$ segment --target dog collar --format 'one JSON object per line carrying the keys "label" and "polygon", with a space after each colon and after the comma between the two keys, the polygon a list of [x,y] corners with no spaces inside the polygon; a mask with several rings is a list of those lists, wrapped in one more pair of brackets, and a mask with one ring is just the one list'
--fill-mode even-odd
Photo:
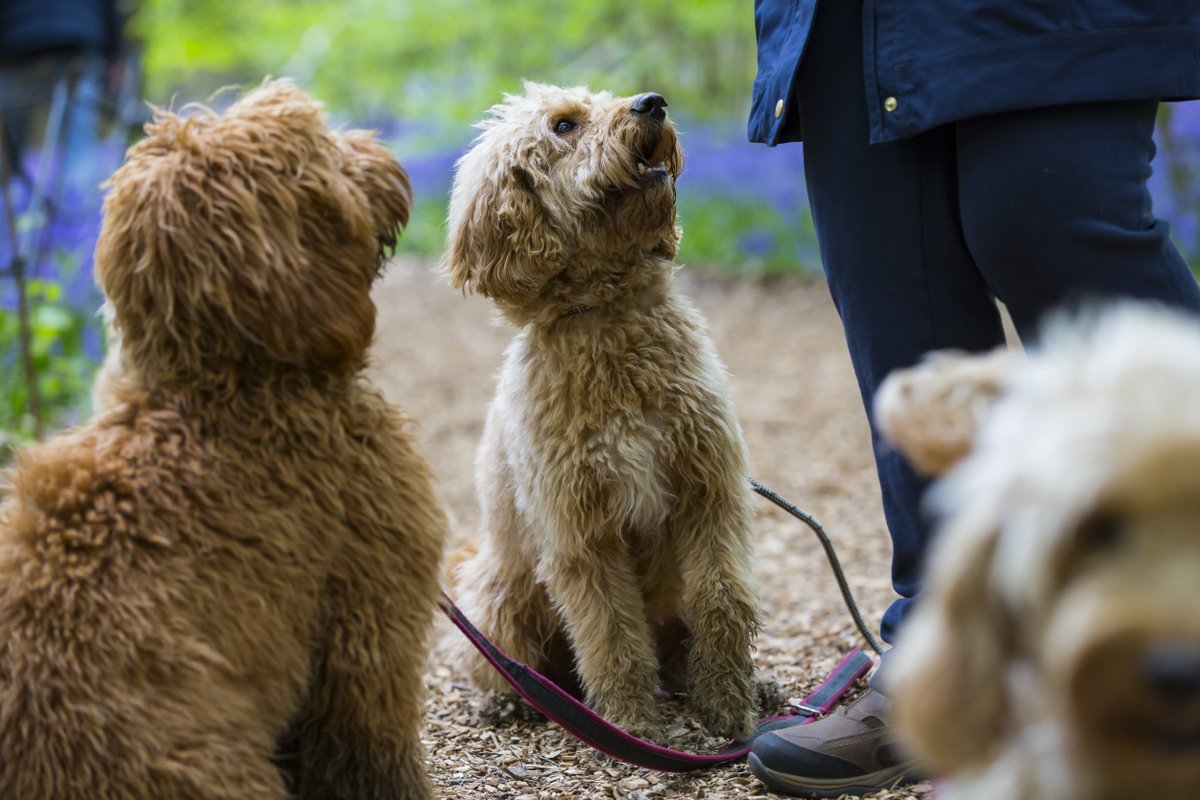
{"label": "dog collar", "polygon": [[584,305],[578,305],[570,308],[561,315],[561,317],[566,317],[584,313],[591,310],[595,310],[596,306]]}

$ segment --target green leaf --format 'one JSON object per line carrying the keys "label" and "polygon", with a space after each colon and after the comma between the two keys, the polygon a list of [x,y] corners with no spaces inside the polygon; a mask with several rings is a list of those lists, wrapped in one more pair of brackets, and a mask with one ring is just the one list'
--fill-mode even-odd
{"label": "green leaf", "polygon": [[32,324],[37,335],[43,337],[52,337],[57,334],[62,334],[72,331],[77,325],[77,315],[64,307],[52,305],[40,305],[34,308],[31,316]]}

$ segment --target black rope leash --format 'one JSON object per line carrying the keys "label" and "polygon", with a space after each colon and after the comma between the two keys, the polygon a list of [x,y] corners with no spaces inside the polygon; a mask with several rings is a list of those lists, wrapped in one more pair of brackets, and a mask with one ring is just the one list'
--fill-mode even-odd
{"label": "black rope leash", "polygon": [[884,647],[874,635],[864,621],[853,595],[831,541],[820,523],[812,516],[750,476],[748,481],[755,492],[805,524],[816,534],[830,564],[845,604],[857,628],[868,644],[877,654],[884,653]]}

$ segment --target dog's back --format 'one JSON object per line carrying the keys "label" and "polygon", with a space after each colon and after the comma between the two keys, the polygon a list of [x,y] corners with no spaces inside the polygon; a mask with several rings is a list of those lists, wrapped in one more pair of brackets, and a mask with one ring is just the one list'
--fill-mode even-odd
{"label": "dog's back", "polygon": [[296,404],[283,419],[196,419],[174,409],[119,404],[85,428],[22,453],[0,521],[0,797],[271,797],[281,794],[279,772],[263,758],[306,702],[313,679],[314,655],[324,647],[329,582],[358,580],[367,569],[380,596],[393,598],[396,623],[420,629],[437,581],[439,510],[428,491],[429,474],[402,428],[404,421],[374,394],[350,385],[341,404]]}
{"label": "dog's back", "polygon": [[[306,649],[296,632],[276,627],[278,613],[263,614],[268,581],[256,597],[238,570],[262,571],[265,552],[254,553],[252,513],[228,491],[242,484],[229,476],[222,492],[217,455],[198,445],[193,427],[175,413],[159,412],[117,421],[110,418],[22,454],[0,522],[0,754],[0,796],[50,798],[184,796],[190,791],[220,797],[254,786],[265,797],[277,796],[279,780],[246,743],[249,729],[261,739],[288,706],[283,697],[261,697],[262,708],[247,702],[245,687],[238,686],[275,659],[274,671],[293,668]],[[241,774],[210,769],[223,758]],[[315,597],[311,577],[296,602]],[[292,705],[303,684],[290,686]]]}
{"label": "dog's back", "polygon": [[98,414],[82,428],[21,454],[0,514],[0,797],[45,800],[97,798],[234,798],[431,796],[419,739],[423,663],[436,600],[440,551],[447,525],[429,472],[400,416],[361,376],[376,317],[369,290],[408,215],[410,194],[406,173],[389,153],[364,132],[331,132],[313,100],[285,81],[267,83],[219,114],[203,109],[188,117],[161,111],[110,182],[95,268],[120,340],[97,385]]}

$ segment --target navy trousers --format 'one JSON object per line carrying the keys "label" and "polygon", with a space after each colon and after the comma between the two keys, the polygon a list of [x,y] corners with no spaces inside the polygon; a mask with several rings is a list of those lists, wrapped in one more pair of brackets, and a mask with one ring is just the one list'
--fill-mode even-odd
{"label": "navy trousers", "polygon": [[[1167,225],[1153,216],[1146,182],[1151,170],[1156,101],[1104,103],[1004,113],[945,125],[910,139],[870,146],[862,63],[862,2],[820,2],[796,87],[801,99],[806,183],[829,289],[841,318],[863,401],[869,413],[876,388],[891,370],[916,363],[926,352],[947,347],[980,352],[1005,341],[995,299],[1004,302],[1023,341],[1032,340],[1041,315],[1056,306],[1109,295],[1147,298],[1200,311],[1200,288],[1168,237]],[[892,582],[900,598],[884,614],[881,635],[889,644],[920,589],[921,569],[931,534],[919,506],[926,483],[871,430],[886,520],[893,544]]]}

